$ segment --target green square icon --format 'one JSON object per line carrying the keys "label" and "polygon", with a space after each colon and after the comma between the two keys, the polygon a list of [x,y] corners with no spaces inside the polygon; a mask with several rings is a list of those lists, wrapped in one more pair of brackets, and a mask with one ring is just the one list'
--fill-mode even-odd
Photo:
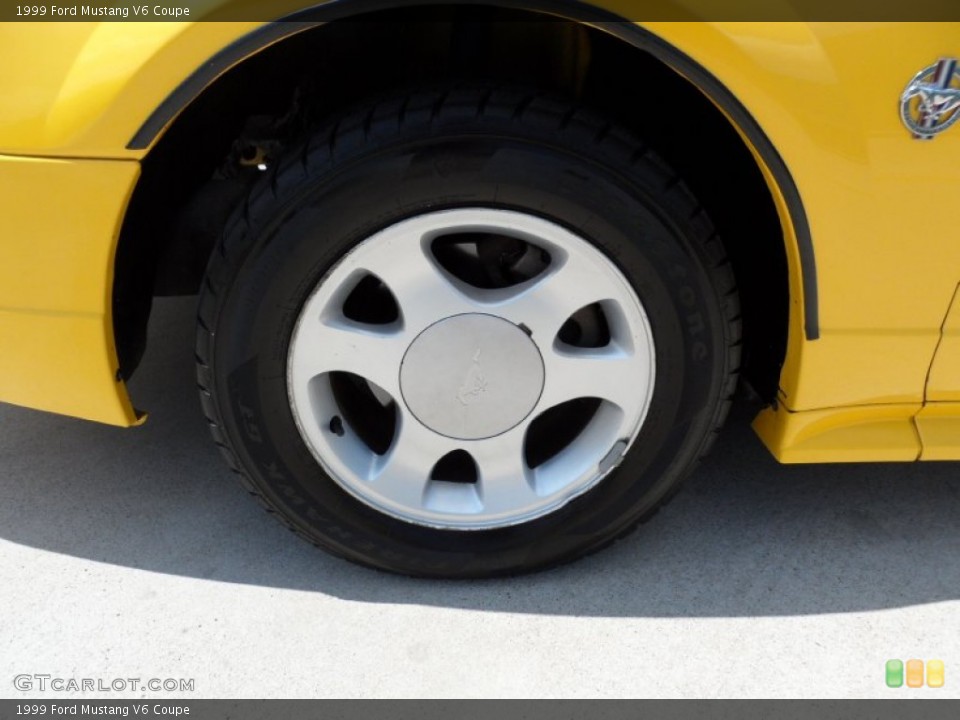
{"label": "green square icon", "polygon": [[902,661],[897,659],[892,659],[887,661],[885,666],[886,674],[886,685],[891,688],[902,687],[904,680],[904,666]]}

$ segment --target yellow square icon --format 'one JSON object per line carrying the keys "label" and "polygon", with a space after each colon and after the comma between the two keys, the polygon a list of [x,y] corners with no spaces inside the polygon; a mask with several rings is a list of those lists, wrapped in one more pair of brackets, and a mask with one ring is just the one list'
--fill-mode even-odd
{"label": "yellow square icon", "polygon": [[933,688],[943,687],[944,683],[945,669],[943,660],[931,660],[926,663],[927,679],[927,683],[928,687]]}
{"label": "yellow square icon", "polygon": [[924,674],[924,664],[922,660],[912,659],[906,663],[906,686],[913,688],[918,688],[923,686]]}

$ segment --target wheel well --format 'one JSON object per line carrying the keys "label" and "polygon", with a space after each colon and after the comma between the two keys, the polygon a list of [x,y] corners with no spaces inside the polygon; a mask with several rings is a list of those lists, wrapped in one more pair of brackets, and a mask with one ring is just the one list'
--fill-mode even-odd
{"label": "wheel well", "polygon": [[569,96],[635,131],[682,176],[715,223],[733,264],[743,305],[744,375],[764,400],[773,401],[786,348],[789,296],[783,233],[770,191],[750,151],[726,117],[697,88],[657,58],[597,28],[522,11],[480,6],[459,6],[429,18],[402,10],[386,10],[350,20],[339,20],[296,34],[254,55],[221,76],[178,116],[146,157],[122,230],[116,260],[113,300],[115,333],[122,377],[130,378],[143,351],[152,296],[196,293],[213,245],[227,218],[259,173],[285,146],[346,105],[395,88],[454,82],[488,81],[532,85]]}

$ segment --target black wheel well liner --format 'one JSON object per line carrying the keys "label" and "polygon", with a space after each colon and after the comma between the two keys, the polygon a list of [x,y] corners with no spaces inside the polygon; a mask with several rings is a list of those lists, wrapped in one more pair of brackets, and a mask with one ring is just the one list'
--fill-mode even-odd
{"label": "black wheel well liner", "polygon": [[[711,179],[693,163],[703,147],[685,152],[684,145],[711,142],[705,137],[683,138],[685,128],[674,129],[632,116],[628,107],[602,108],[635,126],[682,175],[699,197],[717,195],[704,202],[725,240],[743,293],[746,362],[754,368],[752,383],[766,400],[773,401],[786,348],[789,296],[783,233],[772,198],[747,144],[735,131],[742,133],[771,173],[785,202],[798,244],[803,289],[805,334],[809,340],[819,337],[816,268],[809,228],[799,191],[779,153],[755,120],[731,92],[704,67],[646,29],[578,0],[486,0],[455,9],[460,12],[503,12],[540,19],[546,17],[585,29],[594,40],[594,53],[601,47],[609,54],[626,53],[650,73],[644,76],[654,100],[658,91],[678,93],[702,115],[695,129],[722,134],[722,147],[712,147],[734,172],[735,183]],[[138,230],[155,223],[158,212],[170,210],[151,196],[168,196],[171,178],[180,179],[168,161],[171,154],[188,155],[203,139],[188,137],[198,115],[189,112],[242,72],[256,58],[282,49],[346,20],[368,20],[426,9],[391,0],[339,0],[321,7],[308,9],[260,28],[227,46],[195,71],[159,105],[128,143],[130,149],[143,149],[157,141],[144,160],[144,170],[126,218],[118,252],[114,300],[115,330],[123,377],[129,377],[139,360],[158,265],[164,264],[158,252],[142,252]],[[763,235],[756,243],[741,237],[744,231]],[[736,212],[726,207],[733,199],[744,203]],[[743,197],[728,195],[739,181]],[[433,18],[447,6],[429,6]],[[755,217],[738,219],[733,215],[745,215],[747,204]],[[239,132],[236,123],[226,134]]]}

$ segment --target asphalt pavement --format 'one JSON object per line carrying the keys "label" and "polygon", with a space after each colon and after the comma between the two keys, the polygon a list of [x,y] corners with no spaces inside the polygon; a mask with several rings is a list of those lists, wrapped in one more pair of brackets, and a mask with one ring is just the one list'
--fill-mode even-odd
{"label": "asphalt pavement", "polygon": [[[377,573],[328,556],[294,537],[246,495],[211,444],[196,396],[193,365],[193,299],[158,301],[147,356],[130,389],[137,405],[151,412],[144,427],[124,430],[0,404],[0,697],[62,699],[85,697],[891,697],[960,697],[960,463],[778,466],[751,432],[747,407],[737,406],[715,450],[672,503],[641,529],[600,554],[561,569],[509,580],[466,582],[418,581]],[[887,688],[883,669],[887,659],[943,659],[947,678],[943,689]],[[128,681],[122,691],[60,692],[39,689],[38,674],[68,680]],[[134,690],[128,679],[193,680],[192,692]],[[23,674],[34,689],[18,691],[13,680]]]}

